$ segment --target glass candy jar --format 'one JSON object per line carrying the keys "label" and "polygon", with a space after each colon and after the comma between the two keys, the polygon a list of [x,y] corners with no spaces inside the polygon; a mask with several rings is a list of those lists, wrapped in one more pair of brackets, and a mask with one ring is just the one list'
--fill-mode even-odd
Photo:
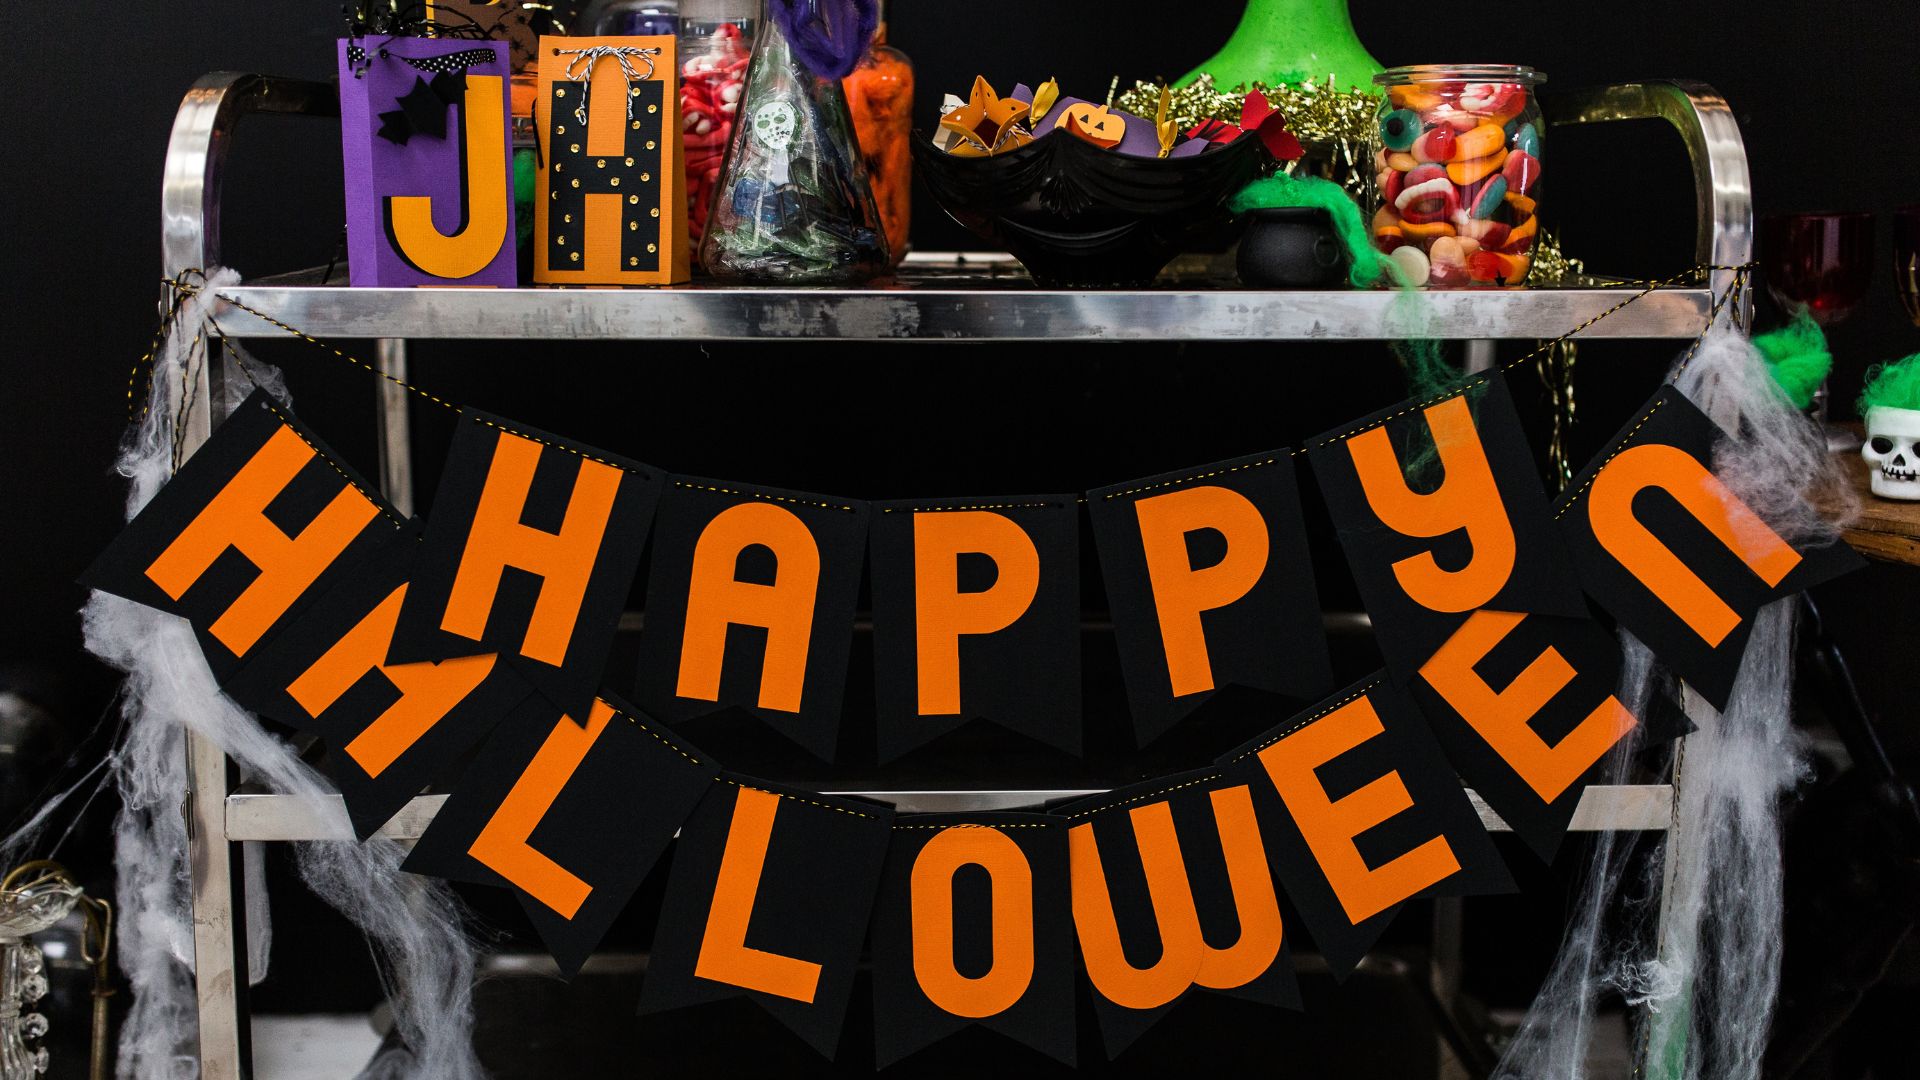
{"label": "glass candy jar", "polygon": [[678,43],[681,69],[680,96],[690,235],[696,245],[701,241],[744,90],[754,24],[752,7],[734,0],[690,0],[684,7]]}
{"label": "glass candy jar", "polygon": [[1389,69],[1374,79],[1385,91],[1378,113],[1374,144],[1375,206],[1370,229],[1376,248],[1390,255],[1411,284],[1436,288],[1519,286],[1526,281],[1538,228],[1537,215],[1544,125],[1534,92],[1546,76],[1529,68],[1506,65],[1421,65]]}
{"label": "glass candy jar", "polygon": [[813,75],[799,60],[778,21],[762,15],[722,172],[700,247],[702,266],[722,280],[767,284],[837,284],[864,281],[888,270],[889,253],[840,80]]}

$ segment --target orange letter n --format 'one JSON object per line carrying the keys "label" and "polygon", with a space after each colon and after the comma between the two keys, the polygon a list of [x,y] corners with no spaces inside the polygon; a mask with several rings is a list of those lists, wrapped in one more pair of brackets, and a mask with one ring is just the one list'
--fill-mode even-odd
{"label": "orange letter n", "polygon": [[379,511],[372,501],[348,483],[297,536],[290,537],[266,516],[268,506],[315,456],[315,451],[291,428],[282,425],[145,571],[148,578],[176,601],[230,548],[245,556],[259,570],[258,576],[212,624],[209,632],[237,656],[243,656],[258,640],[341,555]]}
{"label": "orange letter n", "polygon": [[475,513],[441,624],[442,630],[482,641],[502,575],[509,566],[540,575],[543,580],[521,647],[521,655],[558,667],[563,664],[622,478],[620,468],[580,457],[579,470],[558,534],[528,527],[520,522],[543,448],[538,443],[502,431]]}
{"label": "orange letter n", "polygon": [[1620,452],[1595,476],[1589,500],[1589,521],[1596,540],[1627,570],[1711,646],[1718,646],[1742,619],[1688,566],[1633,515],[1633,502],[1644,489],[1657,486],[1675,499],[1770,587],[1778,585],[1802,558],[1695,458],[1675,446],[1649,442]]}
{"label": "orange letter n", "polygon": [[[1270,536],[1258,508],[1244,496],[1225,487],[1201,486],[1143,499],[1136,504],[1146,564],[1163,641],[1172,693],[1175,698],[1215,688],[1201,613],[1224,607],[1247,595],[1267,569]],[[1213,529],[1225,537],[1226,550],[1219,562],[1202,570],[1191,567],[1185,537],[1201,529]]]}
{"label": "orange letter n", "polygon": [[[803,521],[789,510],[761,501],[729,507],[708,523],[697,542],[693,558],[676,695],[685,699],[718,700],[728,625],[732,623],[767,628],[758,706],[790,713],[800,712],[821,563],[817,543]],[[739,582],[736,575],[740,552],[755,544],[773,551],[777,568],[773,585]]]}

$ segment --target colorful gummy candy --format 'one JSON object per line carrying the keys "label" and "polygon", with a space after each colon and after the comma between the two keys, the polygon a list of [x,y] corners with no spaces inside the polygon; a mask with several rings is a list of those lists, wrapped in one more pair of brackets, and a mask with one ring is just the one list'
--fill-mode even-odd
{"label": "colorful gummy candy", "polygon": [[709,209],[718,182],[743,89],[749,54],[739,26],[723,22],[705,37],[703,50],[691,52],[682,65],[680,88],[685,169],[688,195],[690,236],[697,244],[704,231]]}
{"label": "colorful gummy candy", "polygon": [[1536,214],[1542,150],[1541,123],[1529,87],[1517,84],[1435,80],[1390,86],[1379,119],[1376,190],[1381,200],[1370,227],[1377,248],[1391,257],[1410,283],[1438,287],[1521,284],[1526,278],[1538,229]]}

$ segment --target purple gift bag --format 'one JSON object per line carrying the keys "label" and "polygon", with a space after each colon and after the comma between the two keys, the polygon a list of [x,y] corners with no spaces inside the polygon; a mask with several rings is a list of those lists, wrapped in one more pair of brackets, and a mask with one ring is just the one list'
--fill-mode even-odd
{"label": "purple gift bag", "polygon": [[338,42],[350,282],[355,287],[397,287],[452,284],[513,287],[516,283],[510,130],[508,46],[503,42],[372,35]]}

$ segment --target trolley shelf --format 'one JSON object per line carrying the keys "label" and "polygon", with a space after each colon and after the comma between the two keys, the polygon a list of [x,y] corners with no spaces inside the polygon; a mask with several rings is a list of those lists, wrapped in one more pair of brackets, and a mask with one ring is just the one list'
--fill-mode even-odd
{"label": "trolley shelf", "polygon": [[[1358,341],[1413,336],[1461,340],[1553,338],[1634,296],[1635,288],[1487,289],[1401,293],[1387,290],[1261,291],[1180,282],[1155,288],[1069,291],[1038,288],[1002,260],[935,254],[913,259],[892,281],[864,287],[758,289],[705,284],[647,289],[533,288],[354,288],[317,284],[319,272],[248,283],[219,291],[248,307],[319,338],[662,340],[1027,341]],[[1582,333],[1586,338],[1689,339],[1702,332],[1712,301],[1706,288],[1671,288],[1640,298]],[[282,337],[287,331],[233,304],[221,304],[216,313],[222,330],[233,337]]]}
{"label": "trolley shelf", "polygon": [[[297,796],[237,793],[226,796],[226,835],[229,840],[309,841],[354,839],[341,796],[329,796],[319,800]],[[1593,786],[1587,788],[1570,824],[1573,831],[1665,831],[1670,823],[1672,788],[1668,784]],[[1034,789],[1030,790],[931,790],[829,791],[825,794],[872,798],[891,803],[903,813],[1000,811],[1061,799],[1102,794],[1100,789]],[[378,833],[396,839],[418,839],[444,804],[446,795],[418,795]],[[1511,831],[1476,792],[1467,792],[1483,822],[1491,831]]]}

